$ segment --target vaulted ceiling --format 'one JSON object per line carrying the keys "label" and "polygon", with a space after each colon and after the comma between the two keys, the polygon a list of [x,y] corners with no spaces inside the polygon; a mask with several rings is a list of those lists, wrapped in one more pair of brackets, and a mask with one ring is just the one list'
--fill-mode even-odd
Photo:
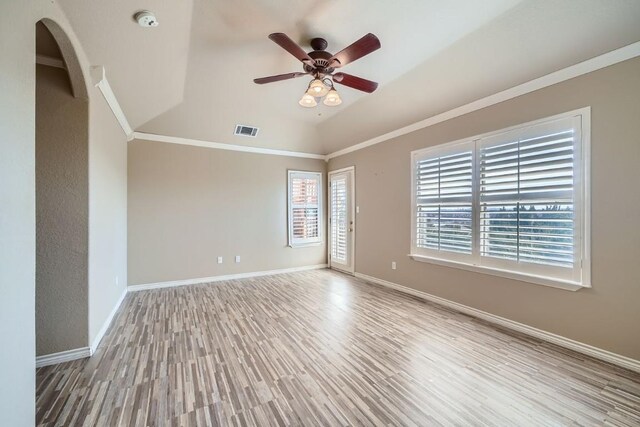
{"label": "vaulted ceiling", "polygon": [[[334,0],[185,0],[169,2],[146,0],[59,0],[92,65],[104,65],[112,87],[132,127],[137,131],[217,142],[324,154],[329,153],[640,40],[640,2],[636,0],[448,0],[352,0],[347,2]],[[302,78],[258,86],[252,78],[301,70],[301,64],[266,37],[273,32],[284,32],[308,50],[310,37],[324,37],[329,43],[328,51],[336,52],[370,31],[378,36],[383,48],[345,67],[343,71],[380,82],[379,90],[369,95],[338,85],[344,103],[337,107],[301,108],[297,102],[310,79]],[[139,27],[131,17],[142,8],[154,11],[161,26],[147,29]],[[261,131],[256,139],[233,136],[235,124],[258,126]]]}

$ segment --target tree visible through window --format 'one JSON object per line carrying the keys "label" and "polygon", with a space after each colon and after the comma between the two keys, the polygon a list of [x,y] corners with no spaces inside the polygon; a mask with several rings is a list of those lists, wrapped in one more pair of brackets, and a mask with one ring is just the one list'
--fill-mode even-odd
{"label": "tree visible through window", "polygon": [[586,277],[583,262],[588,255],[585,243],[585,172],[582,135],[582,115],[570,114],[564,116],[443,146],[413,152],[413,232],[412,254],[427,257],[582,284]]}

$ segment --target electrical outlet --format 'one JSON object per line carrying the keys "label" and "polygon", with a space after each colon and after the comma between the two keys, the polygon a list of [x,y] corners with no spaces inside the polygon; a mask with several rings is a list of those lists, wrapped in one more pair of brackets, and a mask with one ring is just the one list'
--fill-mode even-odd
{"label": "electrical outlet", "polygon": [[217,258],[217,262],[218,264],[222,264],[223,262],[223,257],[219,256]]}
{"label": "electrical outlet", "polygon": [[394,260],[391,264],[391,266],[392,270],[396,270],[396,268],[397,266],[395,261]]}
{"label": "electrical outlet", "polygon": [[238,263],[240,262],[240,257],[241,256],[237,255],[235,257],[235,262]]}

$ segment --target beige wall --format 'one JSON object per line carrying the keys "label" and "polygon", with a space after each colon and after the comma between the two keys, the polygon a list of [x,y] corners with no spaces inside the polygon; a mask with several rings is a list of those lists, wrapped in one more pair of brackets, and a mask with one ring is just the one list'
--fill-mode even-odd
{"label": "beige wall", "polygon": [[35,48],[34,16],[35,0],[0,1],[0,39],[2,43],[2,54],[0,60],[0,239],[0,334],[2,338],[2,350],[0,354],[0,425],[21,427],[34,425],[35,356],[35,68],[34,64]]}
{"label": "beige wall", "polygon": [[93,345],[100,331],[126,288],[127,280],[127,142],[126,136],[99,90],[93,86],[89,93],[90,99],[89,130],[90,134],[89,147],[89,325],[89,344]]}
{"label": "beige wall", "polygon": [[[0,2],[0,39],[3,45],[0,61],[0,221],[0,336],[3,340],[0,355],[0,425],[16,427],[33,426],[35,421],[35,363],[36,347],[35,328],[36,203],[35,189],[35,23],[44,17],[54,20],[68,36],[70,45],[76,49],[78,60],[66,63],[81,77],[88,75],[90,64],[66,18],[55,2],[45,2],[33,0],[11,0]],[[126,275],[126,232],[108,235],[112,223],[126,224],[126,140],[122,132],[118,135],[115,131],[115,120],[97,89],[92,89],[88,96],[90,112],[89,194],[90,212],[116,200],[117,215],[113,218],[105,218],[114,211],[106,210],[104,214],[90,213],[89,230],[105,227],[104,233],[90,231],[90,270],[103,258],[109,273],[116,272]],[[121,290],[114,285],[109,286],[103,300],[99,300],[103,286],[90,271],[90,300],[95,302],[90,308],[89,316],[96,324],[103,323],[116,301],[112,295]],[[110,193],[104,197],[99,192],[102,182],[115,174],[119,177],[117,195]],[[111,142],[117,145],[118,157],[101,158],[112,149]],[[119,285],[123,289],[127,280],[125,276]],[[86,93],[86,88],[77,93]]]}
{"label": "beige wall", "polygon": [[[37,319],[37,356],[93,345],[118,300],[126,288],[126,272],[127,139],[100,91],[94,87],[89,87],[89,100],[72,97],[63,70],[39,66],[38,81],[47,83],[38,86],[38,131],[38,154],[45,154],[44,168],[38,168],[38,192],[37,275],[36,309]],[[48,79],[39,78],[46,73]]]}
{"label": "beige wall", "polygon": [[[426,292],[629,357],[640,360],[640,270],[637,265],[640,254],[640,228],[637,224],[640,200],[640,60],[636,58],[614,66],[559,84],[331,160],[329,170],[356,165],[356,203],[361,208],[357,218],[356,271]],[[407,257],[410,247],[410,151],[511,126],[587,106],[592,106],[592,288],[571,292],[412,260]],[[390,270],[391,261],[397,261],[397,270]]]}
{"label": "beige wall", "polygon": [[[326,172],[326,163],[321,160],[265,155],[136,140],[129,144],[129,186],[128,227],[129,284],[140,284],[278,269],[326,263],[326,247],[287,248],[287,169],[293,169]],[[223,265],[215,263],[218,256],[223,256]],[[236,255],[242,256],[238,265],[233,260]]]}
{"label": "beige wall", "polygon": [[73,97],[66,70],[38,65],[36,76],[36,355],[44,355],[88,346],[88,337],[88,114],[88,100]]}

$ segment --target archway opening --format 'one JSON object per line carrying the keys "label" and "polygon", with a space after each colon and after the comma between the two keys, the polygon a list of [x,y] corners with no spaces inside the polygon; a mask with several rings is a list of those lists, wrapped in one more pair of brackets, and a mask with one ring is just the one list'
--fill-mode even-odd
{"label": "archway opening", "polygon": [[40,366],[61,361],[51,356],[64,352],[82,351],[88,347],[88,172],[89,109],[86,86],[74,52],[66,36],[53,21],[43,20],[36,23],[36,271],[36,355]]}

